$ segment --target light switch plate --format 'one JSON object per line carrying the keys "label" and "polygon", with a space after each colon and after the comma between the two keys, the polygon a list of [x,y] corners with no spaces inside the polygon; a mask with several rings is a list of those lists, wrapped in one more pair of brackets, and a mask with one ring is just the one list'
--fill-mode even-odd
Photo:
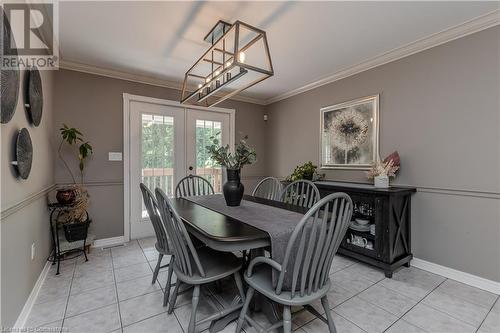
{"label": "light switch plate", "polygon": [[108,155],[108,160],[111,161],[122,161],[122,152],[109,152]]}

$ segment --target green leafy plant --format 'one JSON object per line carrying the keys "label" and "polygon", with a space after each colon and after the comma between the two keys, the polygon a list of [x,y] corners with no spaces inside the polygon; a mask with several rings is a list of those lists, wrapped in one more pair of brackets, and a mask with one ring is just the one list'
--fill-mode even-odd
{"label": "green leafy plant", "polygon": [[219,140],[215,137],[219,134],[210,138],[213,144],[206,146],[206,149],[213,161],[219,165],[223,166],[231,170],[237,170],[241,169],[244,165],[248,165],[253,164],[256,160],[256,154],[255,150],[248,145],[246,141],[249,138],[246,136],[238,142],[235,148],[234,154],[230,150],[230,145],[221,146]]}
{"label": "green leafy plant", "polygon": [[285,181],[294,181],[302,179],[311,180],[313,180],[313,177],[317,169],[317,166],[315,165],[310,161],[308,161],[308,162],[300,166],[296,166],[292,174],[287,177]]}
{"label": "green leafy plant", "polygon": [[88,141],[84,141],[82,133],[77,129],[63,124],[63,127],[60,128],[61,140],[59,145],[58,152],[59,157],[63,163],[67,170],[71,176],[74,184],[77,184],[76,179],[68,164],[64,158],[62,152],[63,145],[66,143],[70,146],[74,146],[79,144],[77,157],[79,162],[79,166],[81,185],[84,181],[84,173],[85,163],[87,159],[92,155],[93,151],[92,147]]}

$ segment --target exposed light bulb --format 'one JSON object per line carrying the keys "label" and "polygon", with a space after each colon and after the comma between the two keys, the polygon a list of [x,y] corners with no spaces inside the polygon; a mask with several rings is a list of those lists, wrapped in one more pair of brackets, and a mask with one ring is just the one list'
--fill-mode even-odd
{"label": "exposed light bulb", "polygon": [[210,78],[208,76],[205,81],[206,81],[206,83],[210,82]]}
{"label": "exposed light bulb", "polygon": [[238,56],[239,62],[244,63],[245,61],[245,57],[246,57],[244,52],[240,52]]}
{"label": "exposed light bulb", "polygon": [[218,76],[220,73],[220,71],[218,70],[215,71],[215,76]]}
{"label": "exposed light bulb", "polygon": [[202,87],[202,86],[201,82],[199,85],[198,83],[198,89]]}
{"label": "exposed light bulb", "polygon": [[226,61],[226,68],[230,67],[232,65],[232,61],[228,61],[227,63]]}

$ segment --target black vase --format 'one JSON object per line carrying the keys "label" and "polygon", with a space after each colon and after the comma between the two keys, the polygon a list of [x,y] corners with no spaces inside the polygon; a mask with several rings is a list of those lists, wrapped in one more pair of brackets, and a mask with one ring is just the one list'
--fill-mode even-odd
{"label": "black vase", "polygon": [[244,191],[244,187],[240,180],[240,170],[233,170],[227,169],[227,182],[223,186],[223,191],[224,197],[226,201],[227,206],[239,206],[241,202],[243,195]]}

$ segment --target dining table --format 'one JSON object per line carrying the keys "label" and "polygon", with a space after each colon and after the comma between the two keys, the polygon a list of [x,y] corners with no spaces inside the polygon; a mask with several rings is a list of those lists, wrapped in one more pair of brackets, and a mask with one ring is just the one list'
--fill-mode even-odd
{"label": "dining table", "polygon": [[[264,255],[266,251],[271,252],[271,238],[269,233],[245,222],[245,217],[241,216],[226,207],[209,207],[188,198],[172,198],[172,205],[185,225],[189,233],[207,246],[218,251],[229,252],[246,251],[251,258]],[[243,200],[251,203],[253,207],[262,207],[262,212],[271,207],[303,215],[307,212],[307,208],[276,201],[247,195],[243,195]],[[255,308],[263,312],[271,323],[281,320],[281,309],[279,305],[263,297],[255,297]],[[212,323],[209,329],[211,333],[220,331],[239,316],[239,310]],[[233,303],[241,300],[237,295]]]}

